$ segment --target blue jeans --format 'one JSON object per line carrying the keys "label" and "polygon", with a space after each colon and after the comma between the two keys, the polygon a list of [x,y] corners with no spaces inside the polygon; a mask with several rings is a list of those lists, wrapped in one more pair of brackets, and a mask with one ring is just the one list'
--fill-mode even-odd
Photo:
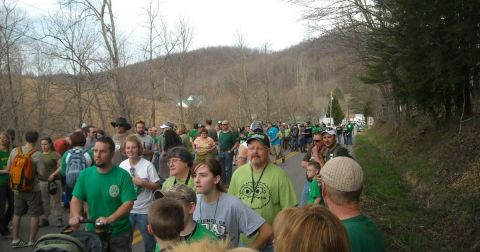
{"label": "blue jeans", "polygon": [[133,229],[138,228],[142,236],[144,244],[144,250],[147,252],[153,252],[155,249],[156,242],[154,237],[148,233],[147,228],[148,221],[147,219],[148,215],[146,214],[140,214],[130,213],[129,218]]}
{"label": "blue jeans", "polygon": [[219,162],[221,166],[222,172],[222,184],[226,186],[230,184],[230,182],[232,175],[232,167],[233,157],[233,153],[223,152],[219,152],[218,157]]}
{"label": "blue jeans", "polygon": [[301,196],[301,205],[303,206],[308,204],[309,193],[311,182],[310,183],[307,179],[306,181],[305,179],[304,186]]}

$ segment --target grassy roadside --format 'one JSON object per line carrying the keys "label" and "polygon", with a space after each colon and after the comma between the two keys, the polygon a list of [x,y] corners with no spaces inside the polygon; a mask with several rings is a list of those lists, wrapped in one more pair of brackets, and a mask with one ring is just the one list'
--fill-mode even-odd
{"label": "grassy roadside", "polygon": [[[435,216],[420,207],[408,186],[397,172],[394,166],[383,156],[382,151],[373,144],[371,138],[374,137],[376,141],[388,141],[379,136],[373,136],[370,132],[365,135],[360,135],[356,137],[355,148],[355,155],[357,160],[364,169],[365,177],[364,197],[362,200],[362,206],[365,213],[375,219],[375,220],[384,234],[387,246],[387,251],[429,251],[432,247],[431,241],[428,237],[428,228],[431,223],[435,221]],[[415,165],[425,165],[420,162]]]}

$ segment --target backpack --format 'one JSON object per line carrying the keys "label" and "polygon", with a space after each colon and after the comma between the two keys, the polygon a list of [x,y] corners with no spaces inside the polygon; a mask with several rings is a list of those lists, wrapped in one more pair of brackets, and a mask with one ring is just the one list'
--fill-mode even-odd
{"label": "backpack", "polygon": [[66,170],[66,185],[70,188],[74,188],[76,182],[79,175],[81,171],[85,169],[87,165],[87,162],[83,151],[79,149],[73,149],[69,151],[70,155],[67,163]]}
{"label": "backpack", "polygon": [[17,147],[17,154],[13,160],[9,173],[10,176],[9,185],[12,190],[22,192],[29,192],[33,190],[34,175],[34,171],[32,162],[30,158],[35,151],[34,149],[30,150],[28,153],[24,154],[21,147]]}

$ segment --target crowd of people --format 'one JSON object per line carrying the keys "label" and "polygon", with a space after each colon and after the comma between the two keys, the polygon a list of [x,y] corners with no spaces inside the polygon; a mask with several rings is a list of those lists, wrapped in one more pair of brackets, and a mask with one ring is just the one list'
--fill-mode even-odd
{"label": "crowd of people", "polygon": [[[74,231],[79,230],[83,219],[91,219],[110,226],[109,251],[132,251],[133,230],[138,229],[142,237],[145,251],[315,251],[384,251],[383,237],[373,221],[361,213],[359,203],[363,185],[363,170],[344,146],[336,140],[345,136],[345,144],[352,144],[350,126],[335,128],[320,124],[288,124],[277,122],[263,124],[259,122],[234,130],[228,120],[218,121],[215,126],[210,119],[204,124],[195,123],[189,131],[185,125],[166,122],[158,128],[146,126],[145,122],[140,120],[131,125],[126,119],[121,117],[111,122],[114,132],[111,136],[91,125],[85,125],[71,134],[53,141],[48,137],[40,138],[40,150],[35,149],[40,135],[35,131],[26,131],[24,146],[13,146],[12,133],[0,132],[0,230],[3,237],[12,234],[12,248],[34,246],[39,227],[49,226],[53,217],[58,227]],[[304,189],[298,202],[291,178],[278,164],[285,161],[285,151],[301,151],[306,153],[300,165],[307,171]],[[19,236],[20,220],[26,213],[31,217],[29,238],[26,242]],[[64,222],[62,205],[69,210],[68,226]],[[87,222],[84,229],[94,232],[95,225]]]}

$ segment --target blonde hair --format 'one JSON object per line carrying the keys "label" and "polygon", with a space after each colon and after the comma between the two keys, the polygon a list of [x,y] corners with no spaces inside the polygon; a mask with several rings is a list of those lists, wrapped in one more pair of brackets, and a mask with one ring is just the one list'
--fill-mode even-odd
{"label": "blonde hair", "polygon": [[346,231],[344,227],[336,216],[327,209],[323,207],[315,205],[311,205],[299,208],[287,208],[281,211],[275,219],[273,224],[275,252],[288,252],[292,251],[299,252],[320,251],[329,252],[327,251],[349,252],[350,248]]}
{"label": "blonde hair", "polygon": [[122,148],[123,152],[124,153],[125,153],[125,149],[127,141],[128,142],[132,142],[136,144],[138,148],[138,156],[140,156],[141,157],[143,153],[143,147],[142,143],[138,137],[136,135],[132,134],[130,135],[128,135],[125,140],[122,144],[121,150]]}
{"label": "blonde hair", "polygon": [[166,251],[173,252],[193,252],[191,251],[198,252],[255,252],[255,250],[248,248],[236,248],[230,249],[228,241],[224,240],[214,241],[209,239],[205,239],[200,241],[189,244],[185,243],[181,243]]}

